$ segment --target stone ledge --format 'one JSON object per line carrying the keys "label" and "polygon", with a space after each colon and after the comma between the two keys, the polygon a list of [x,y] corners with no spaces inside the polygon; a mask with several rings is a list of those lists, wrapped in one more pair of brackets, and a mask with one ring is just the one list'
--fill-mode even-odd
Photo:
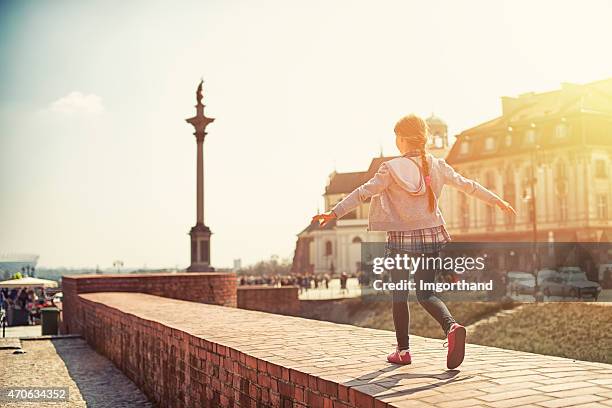
{"label": "stone ledge", "polygon": [[498,408],[536,404],[540,406],[563,406],[566,398],[575,403],[610,402],[612,397],[612,366],[468,344],[466,360],[460,370],[445,370],[445,351],[441,341],[411,336],[415,363],[410,366],[400,367],[386,363],[385,356],[396,342],[391,332],[158,297],[139,293],[93,293],[79,295],[79,317],[82,321],[83,335],[92,346],[108,357],[153,400],[163,407],[203,406],[348,407],[442,407],[481,406]]}
{"label": "stone ledge", "polygon": [[230,274],[236,276],[232,273],[220,272],[178,272],[176,273],[159,273],[119,274],[92,274],[66,275],[62,276],[63,281],[74,280],[81,280],[85,279],[90,280],[103,280],[116,278],[123,279],[137,279],[141,278],[156,279],[165,279],[169,277],[197,278],[202,276],[209,277],[225,277]]}
{"label": "stone ledge", "polygon": [[253,310],[286,315],[299,315],[301,308],[299,297],[299,286],[286,286],[276,287],[261,285],[246,285],[244,286],[238,286],[237,293],[237,307],[243,309]]}
{"label": "stone ledge", "polygon": [[81,329],[78,324],[73,318],[77,313],[77,296],[84,293],[107,292],[138,292],[175,299],[235,307],[237,302],[236,290],[237,284],[235,273],[153,273],[149,274],[83,275],[62,276],[62,288],[64,293],[61,330],[62,334],[79,333]]}

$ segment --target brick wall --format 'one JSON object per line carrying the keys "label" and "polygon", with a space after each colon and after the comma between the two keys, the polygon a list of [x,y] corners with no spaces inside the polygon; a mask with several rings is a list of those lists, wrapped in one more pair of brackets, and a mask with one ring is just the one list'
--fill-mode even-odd
{"label": "brick wall", "polygon": [[161,274],[97,275],[75,275],[62,277],[63,303],[61,333],[80,333],[79,321],[75,319],[77,308],[77,295],[83,293],[106,292],[137,292],[177,299],[232,307],[236,307],[237,298],[236,293],[237,281],[234,273],[182,273],[170,274],[165,273]]}
{"label": "brick wall", "polygon": [[268,286],[239,286],[237,293],[237,304],[238,308],[261,311],[272,313],[288,315],[298,315],[300,312],[300,302],[298,298],[299,288],[295,286],[272,287]]}
{"label": "brick wall", "polygon": [[[114,296],[114,293],[78,295],[76,300],[79,304],[77,315],[82,324],[82,334],[89,344],[99,352],[107,357],[121,370],[158,406],[171,408],[200,407],[289,407],[296,408],[319,407],[341,408],[358,407],[374,407],[374,398],[350,386],[267,361],[223,344],[181,330],[180,324],[175,324],[171,327],[154,320],[139,317],[137,312],[124,312],[117,307],[107,306],[103,295]],[[144,302],[161,303],[153,298]],[[140,310],[148,310],[145,303]],[[215,338],[216,332],[211,332],[210,337]]]}

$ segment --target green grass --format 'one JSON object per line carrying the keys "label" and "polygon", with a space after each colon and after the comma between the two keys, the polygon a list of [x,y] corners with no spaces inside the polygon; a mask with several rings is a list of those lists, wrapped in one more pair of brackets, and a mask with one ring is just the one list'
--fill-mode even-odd
{"label": "green grass", "polygon": [[[468,342],[483,345],[596,362],[612,363],[612,306],[582,303],[561,302],[557,303],[526,304],[512,313],[493,322],[482,322],[469,333]],[[369,298],[361,299],[357,298],[332,301],[303,301],[303,317],[386,330],[394,330],[390,301],[373,301]],[[520,306],[516,303],[486,302],[456,302],[448,301],[446,304],[456,320],[466,326],[493,315],[502,310]],[[409,333],[421,336],[442,339],[444,334],[435,320],[431,317],[415,302],[410,301],[411,320]]]}
{"label": "green grass", "polygon": [[556,303],[527,304],[510,315],[502,318],[498,322],[479,325],[470,335],[469,341],[478,344],[503,348],[589,361],[612,363],[612,306],[578,303],[565,303]]}

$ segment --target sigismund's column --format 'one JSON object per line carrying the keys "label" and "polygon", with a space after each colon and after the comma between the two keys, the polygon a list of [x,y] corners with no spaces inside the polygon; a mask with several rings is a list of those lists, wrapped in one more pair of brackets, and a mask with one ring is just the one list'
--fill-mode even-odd
{"label": "sigismund's column", "polygon": [[195,105],[196,109],[196,116],[185,120],[194,127],[197,146],[197,209],[196,224],[190,229],[191,257],[191,263],[187,270],[189,272],[205,272],[214,271],[210,264],[210,245],[211,229],[204,224],[204,174],[203,151],[203,145],[206,134],[207,136],[206,127],[216,119],[205,117],[204,110],[205,105],[202,104],[202,91],[203,81],[201,81],[198,86],[196,93],[197,104]]}

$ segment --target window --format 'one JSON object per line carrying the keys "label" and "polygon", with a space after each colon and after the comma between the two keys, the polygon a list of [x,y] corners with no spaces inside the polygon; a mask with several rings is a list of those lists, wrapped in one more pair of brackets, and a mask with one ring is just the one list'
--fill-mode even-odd
{"label": "window", "polygon": [[567,202],[567,197],[563,196],[558,198],[558,221],[564,222],[567,221],[568,217]]}
{"label": "window", "polygon": [[525,143],[528,144],[534,144],[535,142],[536,137],[536,133],[534,129],[528,129],[525,134]]}
{"label": "window", "polygon": [[[504,177],[504,197],[514,208],[516,200],[516,192],[514,178],[514,173],[512,167],[508,166],[506,170]],[[510,214],[505,214],[505,222],[507,226],[511,226],[515,224],[515,217]]]}
{"label": "window", "polygon": [[463,141],[460,145],[460,154],[464,155],[469,153],[469,142],[467,141]]}
{"label": "window", "polygon": [[599,194],[597,198],[597,210],[598,218],[602,220],[608,220],[608,199],[607,195],[603,194]]}
{"label": "window", "polygon": [[595,177],[599,178],[603,178],[607,177],[606,164],[607,163],[603,160],[600,159],[595,161]]}
{"label": "window", "polygon": [[[491,230],[495,224],[495,211],[496,211],[495,207],[487,205],[486,208],[486,227]],[[486,172],[485,180],[486,188],[493,191],[495,190],[495,176],[493,171]]]}
{"label": "window", "polygon": [[557,217],[558,221],[563,222],[568,221],[568,207],[567,203],[568,187],[568,167],[566,162],[562,160],[557,162],[555,169],[555,190],[557,197]]}
{"label": "window", "polygon": [[442,138],[439,134],[435,134],[433,140],[433,145],[434,147],[439,149],[444,147],[444,142]]}
{"label": "window", "polygon": [[484,147],[486,151],[493,151],[495,148],[495,138],[490,136],[485,139],[485,142]]}
{"label": "window", "polygon": [[460,222],[460,226],[463,230],[469,228],[470,221],[469,214],[469,206],[466,194],[464,193],[459,193],[459,206]]}
{"label": "window", "polygon": [[486,225],[487,229],[492,229],[495,225],[495,211],[496,211],[495,207],[488,205],[487,204],[486,209]]}
{"label": "window", "polygon": [[567,166],[565,162],[566,161],[559,161],[556,166],[556,178],[561,179],[567,179]]}
{"label": "window", "polygon": [[325,246],[325,256],[331,256],[333,251],[332,246],[332,242],[330,241],[326,241]]}
{"label": "window", "polygon": [[529,224],[534,222],[534,211],[533,200],[529,199],[526,203],[527,216]]}
{"label": "window", "polygon": [[568,128],[567,124],[563,123],[561,123],[555,126],[555,137],[558,139],[563,139],[567,137],[568,135]]}
{"label": "window", "polygon": [[526,166],[523,171],[522,183],[523,187],[523,192],[524,212],[527,216],[527,221],[531,224],[534,220],[533,206],[532,187],[532,176],[531,172],[532,170],[530,166]]}
{"label": "window", "polygon": [[510,147],[512,144],[512,136],[511,134],[507,134],[505,138],[505,145],[506,147]]}

